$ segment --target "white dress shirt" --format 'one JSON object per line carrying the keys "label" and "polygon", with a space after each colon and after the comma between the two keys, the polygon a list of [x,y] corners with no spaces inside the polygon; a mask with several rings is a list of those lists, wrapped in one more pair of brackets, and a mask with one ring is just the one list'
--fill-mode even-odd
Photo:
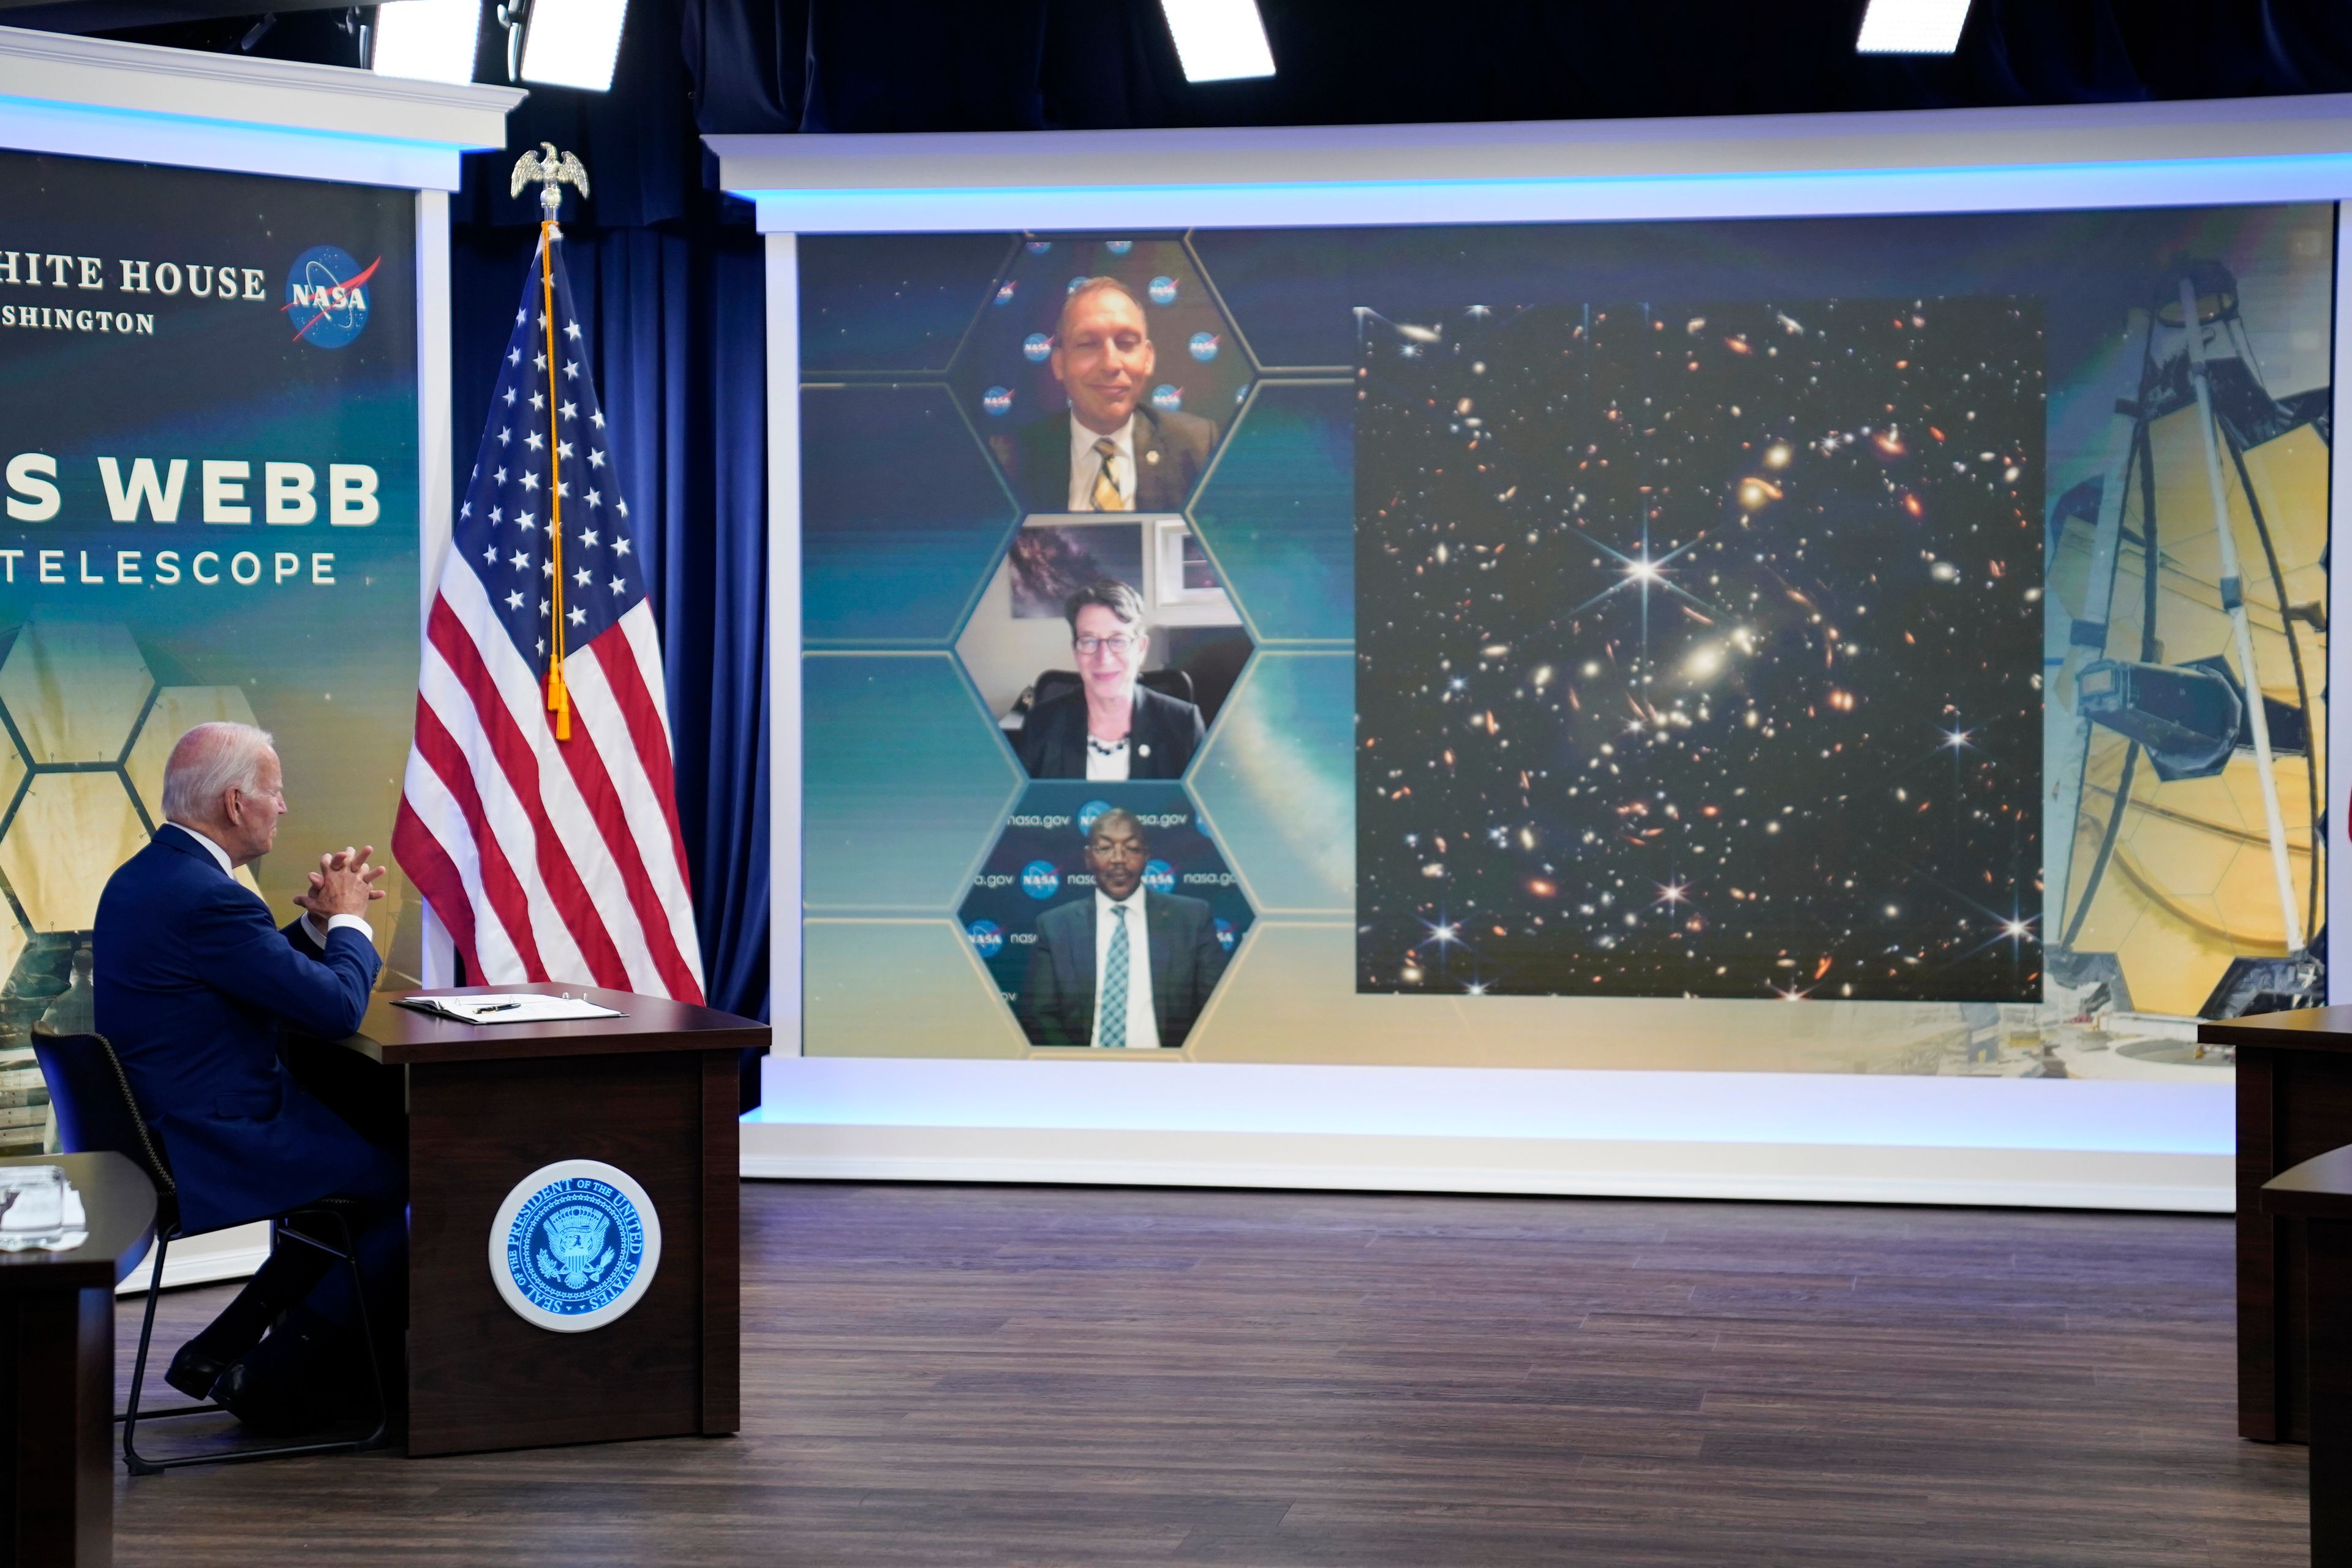
{"label": "white dress shirt", "polygon": [[[1071,450],[1067,504],[1072,512],[1092,511],[1095,481],[1103,461],[1094,446],[1104,436],[1084,426],[1074,413],[1070,416]],[[1134,446],[1135,416],[1131,414],[1126,422],[1108,437],[1117,446],[1118,455],[1111,464],[1113,482],[1132,510],[1135,500],[1137,467]]]}
{"label": "white dress shirt", "polygon": [[1096,892],[1097,942],[1096,960],[1097,1013],[1091,1047],[1101,1047],[1101,999],[1108,974],[1111,939],[1120,919],[1112,911],[1125,908],[1129,940],[1128,995],[1125,1037],[1127,1049],[1157,1049],[1160,1044],[1152,995],[1145,910],[1147,892],[1139,884],[1125,901],[1115,901],[1098,889]]}
{"label": "white dress shirt", "polygon": [[1086,778],[1095,782],[1124,782],[1130,778],[1132,749],[1131,736],[1108,747],[1089,735],[1087,741]]}
{"label": "white dress shirt", "polygon": [[[361,917],[346,914],[331,916],[324,928],[320,928],[316,915],[306,912],[299,926],[315,945],[323,949],[328,936],[333,930],[347,927],[357,931],[373,944],[373,934],[372,926]],[[229,854],[209,837],[175,822],[168,821],[162,826],[178,831],[204,847],[219,866],[224,874],[234,878],[234,867]]]}

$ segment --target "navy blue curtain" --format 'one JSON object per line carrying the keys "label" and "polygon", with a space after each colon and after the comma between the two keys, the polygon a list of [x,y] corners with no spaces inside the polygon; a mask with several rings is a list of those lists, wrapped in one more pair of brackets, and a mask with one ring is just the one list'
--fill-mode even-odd
{"label": "navy blue curtain", "polygon": [[[607,419],[614,459],[648,565],[660,625],[679,805],[711,1005],[768,1018],[769,789],[763,253],[759,237],[698,191],[685,192],[682,217],[622,227],[565,222],[564,255]],[[480,438],[514,299],[534,255],[536,229],[530,222],[453,226],[453,427],[461,476]],[[505,203],[505,169],[485,157],[476,176]],[[744,1106],[757,1104],[757,1062],[745,1061]]]}

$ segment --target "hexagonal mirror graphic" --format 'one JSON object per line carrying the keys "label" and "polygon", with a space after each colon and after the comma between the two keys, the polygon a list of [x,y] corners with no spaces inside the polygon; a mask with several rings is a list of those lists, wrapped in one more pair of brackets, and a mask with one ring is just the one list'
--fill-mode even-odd
{"label": "hexagonal mirror graphic", "polygon": [[1173,511],[1183,508],[1251,384],[1253,367],[1201,269],[1181,238],[1161,236],[1032,237],[1017,251],[957,358],[950,378],[1025,512]]}
{"label": "hexagonal mirror graphic", "polygon": [[0,839],[0,868],[37,932],[83,931],[92,929],[99,898],[110,874],[143,845],[148,836],[120,772],[112,770],[36,773]]}
{"label": "hexagonal mirror graphic", "polygon": [[1023,765],[1033,778],[1175,779],[1182,776],[1217,720],[1254,648],[1240,615],[1185,518],[1115,515],[1030,517],[1013,536],[957,643],[956,652]]}
{"label": "hexagonal mirror graphic", "polygon": [[960,923],[1033,1045],[1049,1048],[1171,1050],[1182,1047],[1253,920],[1254,911],[1180,784],[1171,782],[1037,783],[1025,789],[959,910]]}
{"label": "hexagonal mirror graphic", "polygon": [[119,762],[154,682],[129,630],[117,623],[34,621],[19,628],[0,661],[0,700],[35,766]]}

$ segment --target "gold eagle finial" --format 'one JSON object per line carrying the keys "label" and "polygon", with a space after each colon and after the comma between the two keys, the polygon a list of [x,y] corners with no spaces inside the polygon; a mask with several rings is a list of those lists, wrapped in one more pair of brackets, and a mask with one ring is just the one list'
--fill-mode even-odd
{"label": "gold eagle finial", "polygon": [[587,172],[574,153],[560,153],[551,142],[541,142],[541,152],[526,152],[516,163],[510,179],[510,196],[519,196],[523,189],[534,180],[541,184],[541,204],[545,218],[553,222],[561,206],[561,184],[569,184],[574,186],[584,199],[591,194]]}

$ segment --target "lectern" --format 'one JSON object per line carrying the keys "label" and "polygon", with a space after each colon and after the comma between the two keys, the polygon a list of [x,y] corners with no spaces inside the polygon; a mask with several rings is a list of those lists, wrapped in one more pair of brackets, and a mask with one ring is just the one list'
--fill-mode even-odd
{"label": "lectern", "polygon": [[[404,1073],[411,1194],[407,1346],[408,1454],[421,1456],[675,1435],[733,1433],[739,1425],[739,1052],[769,1043],[767,1026],[701,1006],[595,988],[543,984],[499,988],[577,996],[617,1010],[622,1016],[540,1024],[471,1025],[420,1014],[379,998],[346,1047]],[[428,996],[482,995],[477,988],[415,993]]]}

